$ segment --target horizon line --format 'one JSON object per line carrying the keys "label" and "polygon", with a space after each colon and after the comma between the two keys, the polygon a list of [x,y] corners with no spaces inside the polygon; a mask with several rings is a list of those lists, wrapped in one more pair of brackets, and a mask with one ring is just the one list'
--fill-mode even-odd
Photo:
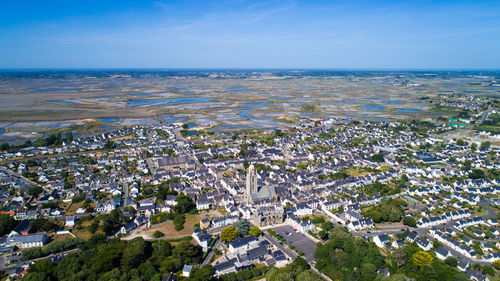
{"label": "horizon line", "polygon": [[56,67],[52,68],[48,67],[47,68],[41,67],[43,68],[22,67],[24,68],[0,68],[0,71],[14,72],[15,71],[59,71],[63,70],[78,71],[93,71],[97,70],[104,71],[194,71],[192,70],[201,71],[414,71],[418,72],[429,71],[452,71],[456,72],[465,71],[486,71],[491,72],[500,71],[500,68],[303,68],[257,67],[215,67],[211,68],[199,67],[183,67],[161,68],[151,67],[153,68],[141,67],[112,67],[108,68],[104,67]]}

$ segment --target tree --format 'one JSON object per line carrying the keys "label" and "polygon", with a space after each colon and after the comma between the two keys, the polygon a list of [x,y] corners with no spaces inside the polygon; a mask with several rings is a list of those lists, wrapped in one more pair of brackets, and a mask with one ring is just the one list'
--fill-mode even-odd
{"label": "tree", "polygon": [[500,260],[497,260],[493,262],[493,266],[497,269],[500,270]]}
{"label": "tree", "polygon": [[262,233],[262,231],[258,228],[260,227],[254,226],[249,229],[248,234],[252,235],[256,237],[260,236]]}
{"label": "tree", "polygon": [[188,241],[182,241],[174,248],[173,253],[173,257],[179,259],[184,263],[190,263],[194,257],[196,257],[201,253],[200,249],[195,246]]}
{"label": "tree", "polygon": [[127,242],[127,246],[126,246],[122,255],[121,263],[122,267],[129,268],[134,268],[140,265],[146,258],[149,245],[142,237],[137,237]]}
{"label": "tree", "polygon": [[190,276],[190,280],[197,281],[202,281],[211,280],[212,276],[215,274],[215,270],[211,265],[207,265],[203,267],[198,269],[193,272],[191,278]]}
{"label": "tree", "polygon": [[482,270],[483,274],[488,275],[495,275],[495,270],[490,266],[486,265],[482,267]]}
{"label": "tree", "polygon": [[477,145],[476,143],[472,143],[471,148],[472,152],[475,152],[476,151],[478,146]]}
{"label": "tree", "polygon": [[30,188],[28,191],[28,195],[35,197],[36,197],[43,192],[43,188],[39,186],[37,186]]}
{"label": "tree", "polygon": [[462,146],[464,145],[464,140],[462,139],[458,139],[456,142],[457,145]]}
{"label": "tree", "polygon": [[175,216],[174,221],[173,221],[175,229],[178,231],[184,229],[185,217],[183,214],[178,214],[176,215]]}
{"label": "tree", "polygon": [[328,235],[326,231],[322,230],[318,232],[318,234],[320,238],[320,239],[324,240],[324,239],[328,238]]}
{"label": "tree", "polygon": [[234,224],[234,226],[240,235],[244,235],[248,234],[249,230],[249,225],[247,221],[241,220]]}
{"label": "tree", "polygon": [[115,143],[112,141],[108,139],[104,145],[104,147],[102,148],[107,149],[113,149],[115,147]]}
{"label": "tree", "polygon": [[370,159],[377,162],[377,163],[381,163],[385,161],[383,154],[379,153],[377,154],[375,154],[371,156],[370,155]]}
{"label": "tree", "polygon": [[234,241],[238,236],[238,232],[236,228],[233,226],[227,226],[221,233],[221,240],[222,240],[229,243],[230,242]]}
{"label": "tree", "polygon": [[16,225],[16,221],[9,215],[5,214],[1,214],[0,217],[0,236],[2,236],[9,233]]}
{"label": "tree", "polygon": [[445,263],[451,267],[457,267],[458,263],[457,259],[454,257],[448,257],[445,259]]}
{"label": "tree", "polygon": [[363,263],[361,266],[361,271],[360,269],[361,275],[361,280],[366,281],[371,281],[375,279],[377,275],[376,268],[373,264],[369,263]]}
{"label": "tree", "polygon": [[158,230],[154,232],[153,235],[154,238],[159,238],[164,236],[164,235],[160,230],[159,232]]}
{"label": "tree", "polygon": [[405,225],[409,225],[407,226],[415,227],[416,225],[416,221],[413,217],[409,216],[405,216],[403,219],[404,226]]}
{"label": "tree", "polygon": [[398,268],[406,264],[407,256],[406,252],[403,249],[399,248],[395,250],[393,254],[394,261],[395,261]]}
{"label": "tree", "polygon": [[169,256],[172,255],[172,247],[170,243],[164,240],[158,240],[160,241],[156,241],[153,245],[153,256],[160,258],[164,258]]}
{"label": "tree", "polygon": [[485,174],[484,176],[484,171],[480,169],[473,169],[470,173],[469,171],[468,177],[472,179],[479,179],[484,178]]}
{"label": "tree", "polygon": [[194,210],[196,210],[196,205],[193,201],[192,198],[184,194],[179,194],[176,199],[177,204],[173,208],[174,212],[176,212],[180,214],[185,214],[189,213]]}
{"label": "tree", "polygon": [[491,146],[491,142],[489,141],[484,141],[485,142],[481,142],[480,148],[481,150],[483,149],[487,149]]}
{"label": "tree", "polygon": [[31,223],[34,228],[40,231],[49,231],[53,230],[56,231],[58,227],[57,223],[54,222],[44,218],[38,218],[34,220]]}
{"label": "tree", "polygon": [[334,226],[332,222],[328,221],[324,222],[322,225],[322,229],[328,232],[332,229],[334,228]]}
{"label": "tree", "polygon": [[412,260],[415,265],[420,266],[428,265],[432,263],[434,259],[433,258],[430,254],[424,251],[420,251],[412,255]]}

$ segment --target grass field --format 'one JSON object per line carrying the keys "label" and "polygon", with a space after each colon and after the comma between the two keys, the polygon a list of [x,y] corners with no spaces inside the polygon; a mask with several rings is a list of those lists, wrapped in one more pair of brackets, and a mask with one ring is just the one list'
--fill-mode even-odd
{"label": "grass field", "polygon": [[74,215],[78,209],[79,208],[84,204],[83,200],[82,202],[76,203],[72,203],[69,207],[68,211],[67,209],[66,215]]}
{"label": "grass field", "polygon": [[127,239],[136,237],[141,236],[145,239],[154,239],[153,234],[156,231],[161,231],[164,235],[161,239],[177,238],[191,235],[195,229],[195,225],[200,223],[200,220],[206,217],[206,215],[213,217],[218,217],[222,215],[217,211],[211,211],[209,212],[203,212],[199,214],[193,215],[187,215],[184,227],[180,232],[175,230],[173,222],[171,221],[166,222],[155,225],[148,229],[141,230],[130,235]]}
{"label": "grass field", "polygon": [[[82,229],[78,230],[79,229],[73,229],[72,232],[75,235],[79,238],[86,241],[87,240],[93,235],[93,234],[89,232],[87,228],[92,222],[93,221],[86,221],[82,223]],[[96,233],[101,233],[99,229]]]}

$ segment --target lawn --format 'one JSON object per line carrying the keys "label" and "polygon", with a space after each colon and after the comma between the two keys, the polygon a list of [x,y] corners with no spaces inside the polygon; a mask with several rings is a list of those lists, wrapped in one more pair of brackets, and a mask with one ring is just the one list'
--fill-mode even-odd
{"label": "lawn", "polygon": [[82,206],[83,206],[84,202],[83,200],[82,202],[74,203],[71,204],[66,213],[66,215],[74,215],[78,209],[79,208]]}
{"label": "lawn", "polygon": [[152,226],[151,228],[142,230],[137,233],[133,233],[129,238],[141,236],[145,239],[154,239],[152,234],[156,231],[161,231],[164,235],[162,239],[176,238],[185,236],[189,236],[193,233],[196,224],[199,224],[201,219],[205,218],[207,214],[214,217],[219,217],[220,213],[216,211],[211,211],[209,212],[203,212],[199,214],[191,215],[187,215],[183,230],[179,231],[175,231],[174,225],[172,221],[161,223],[157,225]]}
{"label": "lawn", "polygon": [[[93,221],[85,221],[81,223],[82,227],[80,230],[79,230],[75,228],[72,230],[71,231],[74,235],[83,240],[88,240],[93,234],[89,232],[87,228],[92,222]],[[102,233],[99,229],[96,233]]]}

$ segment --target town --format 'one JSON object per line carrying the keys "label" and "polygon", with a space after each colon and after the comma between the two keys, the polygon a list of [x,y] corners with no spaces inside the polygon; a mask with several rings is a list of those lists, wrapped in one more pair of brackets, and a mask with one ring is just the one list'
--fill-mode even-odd
{"label": "town", "polygon": [[[2,207],[1,212],[0,268],[9,279],[52,280],[52,275],[62,280],[69,269],[77,280],[260,280],[344,280],[348,277],[360,280],[492,280],[500,266],[500,189],[499,134],[471,130],[455,124],[499,120],[495,109],[475,105],[477,114],[440,123],[416,120],[371,122],[339,118],[301,118],[298,123],[271,130],[247,129],[218,133],[184,123],[133,125],[98,134],[76,137],[69,134],[54,133],[37,143],[16,146],[2,145],[0,174]],[[443,100],[440,105],[457,106]]]}

